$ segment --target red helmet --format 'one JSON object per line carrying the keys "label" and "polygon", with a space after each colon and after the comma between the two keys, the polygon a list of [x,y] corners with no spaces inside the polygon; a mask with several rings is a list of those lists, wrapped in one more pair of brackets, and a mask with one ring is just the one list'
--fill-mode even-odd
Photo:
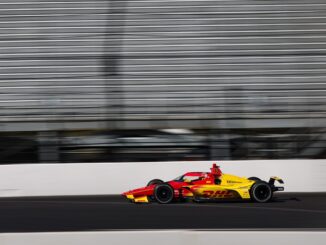
{"label": "red helmet", "polygon": [[221,176],[222,173],[219,166],[218,167],[216,163],[213,163],[212,168],[210,168],[212,174],[214,175]]}
{"label": "red helmet", "polygon": [[215,163],[213,163],[211,170],[214,169],[216,169],[220,167]]}

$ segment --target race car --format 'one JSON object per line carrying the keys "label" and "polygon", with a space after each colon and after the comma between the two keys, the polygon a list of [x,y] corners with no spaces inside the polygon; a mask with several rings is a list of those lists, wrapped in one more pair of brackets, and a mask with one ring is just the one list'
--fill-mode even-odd
{"label": "race car", "polygon": [[269,181],[267,182],[255,177],[246,178],[222,173],[221,168],[214,163],[210,172],[188,172],[170,181],[165,182],[159,179],[154,179],[148,182],[147,186],[125,192],[121,195],[125,196],[130,201],[134,203],[143,203],[156,202],[162,204],[166,204],[174,202],[190,200],[196,202],[208,201],[222,199],[236,199],[251,200],[257,202],[264,203],[271,200],[275,191],[283,191],[285,187],[279,187],[275,186],[275,181],[284,184],[283,180],[277,177],[270,177]]}

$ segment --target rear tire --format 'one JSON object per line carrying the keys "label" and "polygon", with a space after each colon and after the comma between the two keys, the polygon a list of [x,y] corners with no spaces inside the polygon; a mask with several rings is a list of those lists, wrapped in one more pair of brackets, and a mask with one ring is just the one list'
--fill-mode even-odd
{"label": "rear tire", "polygon": [[250,191],[251,196],[252,200],[256,202],[263,203],[270,201],[272,199],[273,193],[271,186],[267,183],[262,181],[258,182],[256,182],[252,187]]}
{"label": "rear tire", "polygon": [[255,182],[260,181],[261,181],[261,179],[257,177],[249,177],[248,180],[257,181]]}
{"label": "rear tire", "polygon": [[157,202],[161,204],[167,204],[172,202],[174,198],[174,191],[172,187],[168,184],[159,184],[155,186],[154,193],[154,197]]}

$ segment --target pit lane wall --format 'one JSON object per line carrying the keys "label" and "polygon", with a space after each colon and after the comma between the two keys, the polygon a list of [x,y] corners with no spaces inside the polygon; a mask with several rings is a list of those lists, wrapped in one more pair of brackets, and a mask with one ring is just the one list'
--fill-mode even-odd
{"label": "pit lane wall", "polygon": [[[144,186],[150,179],[159,178],[165,180],[170,180],[188,171],[208,171],[213,161],[195,161],[191,162],[147,162],[119,163],[88,163],[56,164],[36,164],[0,165],[0,197],[39,196],[84,195],[96,195],[119,194],[125,191],[138,187]],[[266,180],[271,176],[278,176],[283,178],[285,182],[285,190],[289,192],[326,192],[326,160],[252,160],[250,161],[230,161],[216,162],[220,165],[223,172],[247,177],[256,176]]]}

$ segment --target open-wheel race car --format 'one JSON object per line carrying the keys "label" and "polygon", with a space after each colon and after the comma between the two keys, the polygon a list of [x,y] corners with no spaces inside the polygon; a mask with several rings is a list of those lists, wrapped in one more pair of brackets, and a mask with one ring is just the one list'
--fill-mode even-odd
{"label": "open-wheel race car", "polygon": [[283,191],[285,187],[279,187],[275,186],[275,180],[283,185],[283,180],[277,177],[271,177],[268,182],[262,180],[256,177],[252,177],[246,178],[222,173],[219,167],[214,163],[210,172],[188,172],[170,181],[165,182],[159,179],[153,179],[144,187],[128,191],[122,194],[130,201],[136,203],[140,203],[157,202],[161,204],[166,204],[174,202],[190,200],[197,202],[204,201],[222,199],[239,199],[250,200],[262,203],[267,202],[271,200],[275,191]]}

